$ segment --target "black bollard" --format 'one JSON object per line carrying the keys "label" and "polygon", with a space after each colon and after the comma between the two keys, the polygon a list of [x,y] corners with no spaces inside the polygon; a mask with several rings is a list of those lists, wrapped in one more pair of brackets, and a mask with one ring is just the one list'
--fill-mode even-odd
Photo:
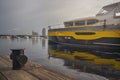
{"label": "black bollard", "polygon": [[12,67],[13,65],[12,69],[14,70],[18,70],[22,68],[26,63],[28,59],[24,54],[24,49],[11,49],[12,53],[10,55],[10,59],[12,59]]}

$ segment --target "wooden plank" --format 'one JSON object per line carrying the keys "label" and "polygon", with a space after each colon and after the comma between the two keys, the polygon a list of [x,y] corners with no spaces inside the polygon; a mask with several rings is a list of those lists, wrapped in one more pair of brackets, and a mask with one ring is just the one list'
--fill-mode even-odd
{"label": "wooden plank", "polygon": [[0,73],[0,80],[9,80],[3,75],[5,74]]}
{"label": "wooden plank", "polygon": [[30,74],[22,70],[11,70],[2,72],[7,78],[9,80],[40,80],[34,76],[33,76]]}
{"label": "wooden plank", "polygon": [[28,61],[26,65],[20,70],[12,70],[12,62],[9,58],[9,56],[0,56],[0,74],[1,72],[0,76],[0,80],[8,80],[6,79],[11,80],[74,80],[74,79],[67,76],[61,73],[50,70],[37,63],[30,61]]}

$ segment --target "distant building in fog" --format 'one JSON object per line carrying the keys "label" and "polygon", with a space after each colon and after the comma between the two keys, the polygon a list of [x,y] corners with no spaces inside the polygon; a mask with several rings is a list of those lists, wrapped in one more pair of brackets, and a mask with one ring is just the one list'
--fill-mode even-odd
{"label": "distant building in fog", "polygon": [[46,37],[46,29],[44,27],[42,30],[42,36],[45,37]]}
{"label": "distant building in fog", "polygon": [[38,36],[38,33],[33,31],[32,32],[32,36]]}

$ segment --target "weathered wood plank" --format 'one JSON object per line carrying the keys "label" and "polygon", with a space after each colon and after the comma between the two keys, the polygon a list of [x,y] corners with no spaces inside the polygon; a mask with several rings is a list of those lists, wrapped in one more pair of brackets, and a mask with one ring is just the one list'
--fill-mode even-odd
{"label": "weathered wood plank", "polygon": [[0,80],[8,80],[1,72],[0,74]]}
{"label": "weathered wood plank", "polygon": [[9,58],[9,56],[0,56],[0,80],[8,80],[6,79],[11,80],[73,80],[73,79],[61,73],[50,70],[42,66],[41,65],[31,61],[28,61],[26,65],[20,70],[12,70],[12,62]]}

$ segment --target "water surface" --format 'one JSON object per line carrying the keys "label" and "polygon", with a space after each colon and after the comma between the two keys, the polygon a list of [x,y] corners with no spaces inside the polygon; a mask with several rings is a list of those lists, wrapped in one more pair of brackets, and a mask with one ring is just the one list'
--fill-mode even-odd
{"label": "water surface", "polygon": [[58,71],[69,76],[71,76],[79,80],[106,80],[106,78],[113,80],[118,80],[120,75],[120,60],[119,50],[112,50],[107,49],[107,50],[87,48],[82,47],[78,47],[68,46],[56,44],[48,45],[48,40],[46,39],[41,38],[39,39],[24,39],[22,38],[18,39],[0,38],[0,55],[4,55],[12,53],[10,49],[14,49],[25,48],[25,55],[27,55],[29,59],[35,61],[44,66],[48,68],[53,70]]}

